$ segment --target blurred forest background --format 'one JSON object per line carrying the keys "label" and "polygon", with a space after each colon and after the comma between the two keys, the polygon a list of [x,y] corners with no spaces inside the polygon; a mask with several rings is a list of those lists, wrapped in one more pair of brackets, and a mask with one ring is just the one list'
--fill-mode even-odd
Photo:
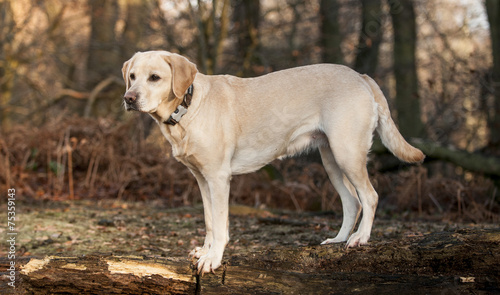
{"label": "blurred forest background", "polygon": [[[374,185],[380,196],[379,215],[432,218],[478,222],[500,222],[500,1],[450,0],[196,0],[0,0],[0,174],[2,191],[16,187],[18,198],[28,201],[115,198],[129,200],[146,200],[161,197],[168,206],[191,205],[202,202],[194,177],[170,156],[170,148],[148,115],[124,112],[121,98],[125,90],[121,75],[121,65],[137,51],[161,49],[182,54],[198,65],[199,71],[208,74],[228,74],[249,77],[296,66],[325,62],[344,64],[373,77],[381,86],[389,101],[393,115],[403,135],[425,151],[428,156],[423,166],[404,165],[375,144],[369,168]],[[300,211],[319,210],[341,212],[340,201],[315,154],[272,163],[257,173],[235,177],[232,183],[231,202],[259,207],[283,208]]]}

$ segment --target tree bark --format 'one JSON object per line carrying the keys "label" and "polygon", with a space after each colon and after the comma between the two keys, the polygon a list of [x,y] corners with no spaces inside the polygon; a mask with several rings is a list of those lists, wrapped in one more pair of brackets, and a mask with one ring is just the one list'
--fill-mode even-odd
{"label": "tree bark", "polygon": [[342,38],[340,34],[339,19],[338,13],[339,7],[337,0],[320,0],[320,7],[320,44],[323,50],[322,58],[323,62],[339,64],[343,64],[344,62],[341,46]]}
{"label": "tree bark", "polygon": [[365,73],[373,78],[378,64],[378,57],[379,49],[382,37],[381,19],[382,15],[381,4],[381,0],[361,0],[362,8],[362,26],[359,38],[359,42],[357,48],[357,54],[355,64],[355,70],[361,73]]}
{"label": "tree bark", "polygon": [[418,81],[416,69],[416,58],[415,54],[416,46],[416,28],[414,8],[412,0],[389,1],[391,8],[391,14],[394,32],[394,73],[396,81],[396,106],[399,128],[402,134],[406,137],[421,137],[424,133],[424,127],[421,118],[420,100],[418,92]]}
{"label": "tree bark", "polygon": [[489,133],[489,140],[488,144],[490,148],[500,148],[500,2],[496,0],[486,0],[485,2],[490,28],[490,32],[492,47],[493,65],[492,72],[492,76],[494,100],[492,114],[489,118],[488,123],[490,132]]}

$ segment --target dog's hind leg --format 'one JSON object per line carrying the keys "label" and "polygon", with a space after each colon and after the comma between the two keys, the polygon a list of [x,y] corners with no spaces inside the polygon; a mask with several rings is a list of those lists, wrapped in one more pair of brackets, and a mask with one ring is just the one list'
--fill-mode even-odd
{"label": "dog's hind leg", "polygon": [[346,247],[353,247],[366,244],[369,240],[378,201],[378,196],[369,179],[368,172],[366,166],[366,156],[368,149],[364,150],[359,148],[355,148],[344,143],[337,141],[332,148],[334,152],[334,157],[339,167],[355,188],[362,206],[362,217],[357,231],[350,236],[347,243]]}
{"label": "dog's hind leg", "polygon": [[[349,103],[337,104],[324,108],[322,123],[323,131],[328,138],[331,154],[325,152],[325,147],[322,151],[328,161],[337,165],[329,165],[340,171],[333,174],[333,179],[341,179],[337,175],[345,176],[357,193],[362,210],[362,217],[357,231],[350,236],[347,241],[347,248],[366,244],[369,240],[378,201],[378,196],[370,182],[367,169],[367,155],[372,144],[373,131],[377,125],[378,116],[377,105],[374,101],[371,93],[364,90],[354,91]],[[351,224],[356,219],[351,216],[359,214],[359,203],[356,204],[344,191],[344,196],[339,192],[343,202],[344,214],[348,216],[347,223],[343,235],[347,234],[347,229],[352,229]],[[342,178],[342,182],[338,180],[333,181],[336,188],[342,188],[342,183],[348,183]]]}
{"label": "dog's hind leg", "polygon": [[321,243],[326,244],[344,242],[348,239],[355,226],[361,210],[361,205],[356,192],[352,185],[343,173],[336,162],[330,146],[323,146],[319,148],[324,167],[332,183],[339,194],[340,195],[343,208],[343,222],[340,230],[335,238],[328,239]]}

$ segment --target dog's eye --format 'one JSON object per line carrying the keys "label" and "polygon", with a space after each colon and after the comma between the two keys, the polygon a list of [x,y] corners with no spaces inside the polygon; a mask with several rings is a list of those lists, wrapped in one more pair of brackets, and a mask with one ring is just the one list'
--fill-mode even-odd
{"label": "dog's eye", "polygon": [[154,74],[149,77],[149,81],[155,82],[161,79],[160,78],[158,75]]}
{"label": "dog's eye", "polygon": [[131,80],[135,80],[135,74],[131,73],[133,74],[130,74],[130,78]]}

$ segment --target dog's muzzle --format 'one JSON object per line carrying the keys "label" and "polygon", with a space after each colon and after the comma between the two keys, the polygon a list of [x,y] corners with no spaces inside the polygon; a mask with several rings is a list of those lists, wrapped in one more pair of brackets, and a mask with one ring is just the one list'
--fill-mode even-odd
{"label": "dog's muzzle", "polygon": [[124,96],[123,98],[125,103],[125,107],[127,111],[132,110],[138,110],[136,103],[139,97],[139,95],[137,92],[131,91],[127,91]]}

